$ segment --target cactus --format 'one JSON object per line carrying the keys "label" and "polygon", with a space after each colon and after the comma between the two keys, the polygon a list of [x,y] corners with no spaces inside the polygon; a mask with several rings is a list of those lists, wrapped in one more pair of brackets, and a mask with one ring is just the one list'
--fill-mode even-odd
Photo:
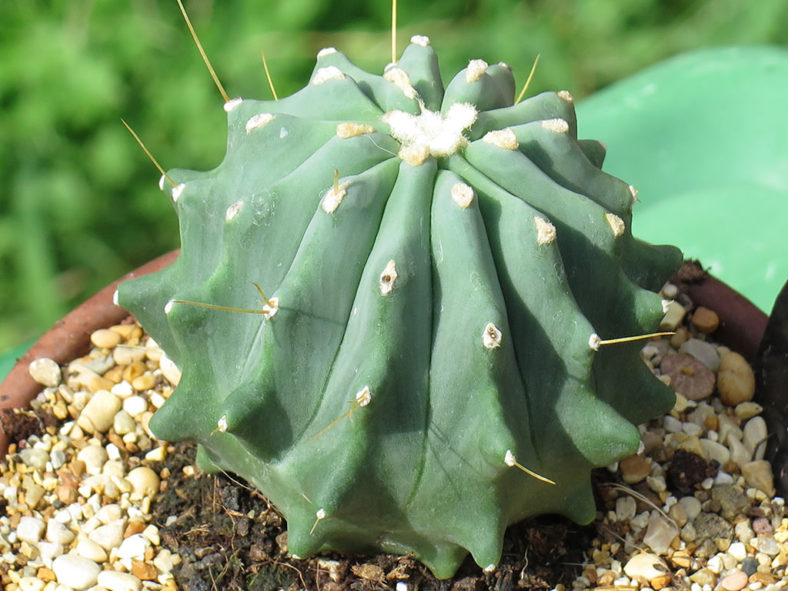
{"label": "cactus", "polygon": [[288,551],[302,558],[321,551],[412,553],[440,577],[451,576],[469,551],[480,566],[493,568],[500,559],[505,527],[535,514],[558,513],[584,524],[596,516],[589,472],[637,451],[638,424],[672,408],[673,395],[640,360],[636,342],[604,346],[604,338],[647,333],[659,325],[664,305],[656,291],[682,260],[676,248],[645,245],[630,233],[634,188],[600,171],[605,149],[599,142],[578,140],[572,97],[568,92],[546,93],[515,103],[511,69],[475,59],[443,89],[436,54],[426,37],[417,36],[381,77],[364,72],[334,48],[321,51],[308,86],[279,101],[229,100],[227,153],[220,167],[208,172],[173,170],[162,178],[180,220],[182,253],[169,269],[121,284],[117,300],[134,314],[184,372],[180,384],[149,425],[164,441],[197,440],[203,468],[236,472],[260,489],[288,519]]}

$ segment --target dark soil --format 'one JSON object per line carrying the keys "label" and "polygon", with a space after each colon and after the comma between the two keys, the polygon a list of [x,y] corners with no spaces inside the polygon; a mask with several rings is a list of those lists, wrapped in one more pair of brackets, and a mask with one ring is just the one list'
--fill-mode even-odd
{"label": "dark soil", "polygon": [[182,468],[194,465],[195,447],[191,444],[176,444],[163,464],[170,472],[165,490],[158,495],[151,509],[165,545],[180,555],[182,562],[173,570],[178,586],[185,591],[239,590],[250,591],[288,590],[343,591],[347,590],[372,591],[394,589],[398,580],[407,582],[409,590],[472,591],[522,589],[552,589],[560,582],[568,587],[590,561],[586,555],[597,532],[594,526],[581,527],[563,518],[545,515],[513,526],[506,532],[502,560],[494,573],[484,573],[469,557],[451,580],[438,580],[415,558],[382,554],[369,557],[326,554],[307,560],[295,560],[287,554],[286,522],[265,497],[235,476],[202,474],[187,475]]}

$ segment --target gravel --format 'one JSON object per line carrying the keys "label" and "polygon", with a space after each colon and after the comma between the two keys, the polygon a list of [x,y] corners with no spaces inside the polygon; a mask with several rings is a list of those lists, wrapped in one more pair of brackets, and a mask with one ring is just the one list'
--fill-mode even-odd
{"label": "gravel", "polygon": [[[581,573],[572,583],[573,591],[679,590],[701,591],[782,590],[788,587],[788,519],[783,498],[774,496],[772,468],[763,458],[767,432],[760,405],[752,401],[752,370],[734,353],[714,342],[717,316],[709,310],[689,310],[672,300],[662,325],[677,334],[645,344],[641,355],[659,377],[681,392],[671,413],[640,426],[643,442],[640,452],[609,467],[598,489],[600,510],[595,525],[599,535],[589,545]],[[63,591],[91,589],[176,591],[173,570],[181,559],[161,538],[150,514],[151,501],[167,486],[168,472],[161,464],[172,447],[156,440],[146,425],[180,379],[180,371],[136,324],[124,324],[97,331],[91,337],[94,348],[90,354],[62,368],[50,360],[36,360],[29,371],[45,388],[32,407],[54,418],[42,434],[32,435],[11,446],[0,476],[0,500],[6,511],[0,518],[0,581],[9,591]],[[408,591],[408,582],[397,581],[396,591]],[[317,558],[325,568],[332,560]],[[662,294],[677,293],[671,285]],[[567,591],[561,583],[554,590]]]}

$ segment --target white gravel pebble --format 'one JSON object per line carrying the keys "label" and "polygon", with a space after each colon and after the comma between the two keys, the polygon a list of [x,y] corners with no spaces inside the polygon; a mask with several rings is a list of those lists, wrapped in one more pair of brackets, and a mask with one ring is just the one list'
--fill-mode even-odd
{"label": "white gravel pebble", "polygon": [[643,541],[647,545],[657,554],[665,554],[667,551],[672,541],[679,533],[678,529],[661,514],[657,511],[653,511],[650,516],[648,521],[647,528]]}
{"label": "white gravel pebble", "polygon": [[77,459],[85,463],[87,473],[91,475],[95,475],[100,473],[104,464],[109,459],[106,450],[100,445],[88,445],[78,452]]}
{"label": "white gravel pebble", "polygon": [[127,398],[123,401],[123,410],[133,417],[138,417],[148,409],[148,404],[146,399],[141,396],[135,395]]}
{"label": "white gravel pebble", "polygon": [[46,565],[50,566],[53,560],[64,553],[64,546],[59,543],[42,541],[37,545],[40,560]]}
{"label": "white gravel pebble", "polygon": [[75,534],[68,528],[57,520],[49,520],[46,526],[46,538],[48,541],[64,545],[64,546],[69,544],[75,539]]}
{"label": "white gravel pebble", "polygon": [[766,444],[766,438],[768,434],[766,422],[761,416],[752,417],[744,426],[743,433],[743,441],[744,445],[753,456],[754,460],[762,460],[764,455]]}
{"label": "white gravel pebble", "polygon": [[718,416],[718,426],[719,442],[726,443],[731,438],[741,440],[743,436],[743,433],[741,429],[734,419],[726,415],[722,414]]}
{"label": "white gravel pebble", "polygon": [[733,437],[728,439],[728,448],[731,452],[730,459],[740,466],[751,461],[752,459],[752,454],[744,445],[740,440]]}
{"label": "white gravel pebble", "polygon": [[666,431],[670,433],[677,433],[683,431],[683,423],[677,419],[669,415],[664,416],[664,421],[663,425]]}
{"label": "white gravel pebble", "polygon": [[[733,556],[737,561],[743,561],[747,556],[747,552],[745,544],[741,541],[731,543],[727,551],[729,555]],[[746,526],[746,522],[741,522],[744,523]],[[750,529],[750,535],[752,532]],[[749,539],[746,541],[749,542]],[[752,536],[751,534],[750,540]]]}
{"label": "white gravel pebble", "polygon": [[18,584],[20,591],[40,591],[45,587],[45,582],[41,580],[37,577],[24,577],[20,579]]}
{"label": "white gravel pebble", "polygon": [[42,520],[35,517],[27,516],[22,516],[16,529],[16,535],[19,540],[28,542],[32,544],[37,544],[41,538],[46,527],[46,523]]}
{"label": "white gravel pebble", "polygon": [[87,538],[81,538],[76,545],[76,552],[78,555],[98,563],[102,563],[108,561],[108,553],[104,548],[92,540]]}
{"label": "white gravel pebble", "polygon": [[142,583],[139,578],[129,573],[125,573],[107,570],[99,573],[97,579],[98,585],[112,591],[139,591],[142,587]]}
{"label": "white gravel pebble", "polygon": [[616,506],[615,513],[617,521],[630,521],[636,514],[636,502],[634,498],[626,494],[625,496],[621,496],[616,499]]}
{"label": "white gravel pebble", "polygon": [[116,554],[119,559],[128,559],[143,560],[146,549],[150,546],[150,542],[140,534],[134,534],[123,540],[123,541],[118,548]]}
{"label": "white gravel pebble", "polygon": [[700,501],[693,496],[685,496],[678,501],[683,506],[687,516],[688,520],[692,521],[700,514],[702,509],[702,505]]}
{"label": "white gravel pebble", "polygon": [[45,450],[36,448],[25,448],[20,451],[19,455],[24,463],[30,467],[39,470],[44,470],[46,466],[47,461],[49,461],[49,455]]}
{"label": "white gravel pebble", "polygon": [[633,579],[638,578],[642,578],[650,581],[660,576],[664,575],[667,571],[667,566],[661,558],[654,554],[641,552],[631,557],[624,567],[624,573],[629,577]]}
{"label": "white gravel pebble", "polygon": [[127,475],[126,479],[131,483],[133,490],[131,497],[133,499],[138,499],[147,496],[153,498],[158,491],[160,480],[159,476],[151,469],[145,466],[141,466],[134,469]]}
{"label": "white gravel pebble", "polygon": [[108,551],[120,545],[123,540],[123,533],[125,526],[125,520],[119,520],[108,524],[100,526],[91,531],[88,538]]}
{"label": "white gravel pebble", "polygon": [[95,392],[79,416],[77,423],[85,432],[90,433],[98,432],[105,433],[112,425],[115,414],[119,411],[122,405],[121,399],[114,394],[106,390],[100,390]]}
{"label": "white gravel pebble", "polygon": [[51,359],[45,358],[41,358],[33,361],[29,364],[28,369],[30,376],[38,383],[47,387],[53,387],[60,384],[62,377],[60,366],[56,362]]}
{"label": "white gravel pebble", "polygon": [[169,382],[175,386],[177,386],[181,378],[181,371],[169,357],[165,354],[160,357],[159,364],[162,373]]}
{"label": "white gravel pebble", "polygon": [[83,557],[67,554],[56,558],[53,562],[52,569],[54,572],[58,582],[64,585],[68,588],[80,591],[84,590],[96,584],[101,569],[99,565],[94,562]]}
{"label": "white gravel pebble", "polygon": [[131,414],[125,410],[121,409],[115,415],[113,419],[113,428],[116,433],[121,436],[135,431],[136,426],[136,422]]}
{"label": "white gravel pebble", "polygon": [[721,359],[716,347],[708,342],[695,338],[690,338],[679,346],[679,352],[691,355],[697,359],[709,369],[713,371],[717,371],[720,365]]}
{"label": "white gravel pebble", "polygon": [[731,457],[731,451],[720,443],[705,438],[700,440],[700,445],[706,459],[716,461],[721,466],[727,463]]}

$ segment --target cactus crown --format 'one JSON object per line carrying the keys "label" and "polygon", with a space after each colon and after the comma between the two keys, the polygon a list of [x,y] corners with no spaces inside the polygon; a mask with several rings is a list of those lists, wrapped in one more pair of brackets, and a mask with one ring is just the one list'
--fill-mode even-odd
{"label": "cactus crown", "polygon": [[[585,523],[595,516],[589,471],[635,452],[640,438],[636,424],[671,408],[674,396],[639,359],[637,343],[599,348],[600,338],[652,332],[664,312],[657,290],[682,258],[676,249],[647,245],[631,236],[632,187],[600,171],[605,149],[598,142],[578,140],[572,97],[567,92],[545,93],[514,104],[514,79],[507,65],[474,60],[444,88],[430,40],[419,35],[381,77],[364,72],[334,48],[321,51],[308,86],[279,101],[235,100],[228,102],[228,153],[220,166],[209,172],[171,170],[171,196],[180,221],[182,252],[171,268],[120,285],[119,301],[134,314],[184,372],[179,387],[150,423],[154,432],[164,440],[198,440],[202,466],[236,472],[260,488],[288,519],[290,553],[304,557],[324,549],[412,553],[442,577],[451,576],[468,551],[482,568],[498,563],[505,526],[531,515],[553,511]],[[190,305],[186,302],[214,303],[230,309],[258,309],[255,316]]]}

